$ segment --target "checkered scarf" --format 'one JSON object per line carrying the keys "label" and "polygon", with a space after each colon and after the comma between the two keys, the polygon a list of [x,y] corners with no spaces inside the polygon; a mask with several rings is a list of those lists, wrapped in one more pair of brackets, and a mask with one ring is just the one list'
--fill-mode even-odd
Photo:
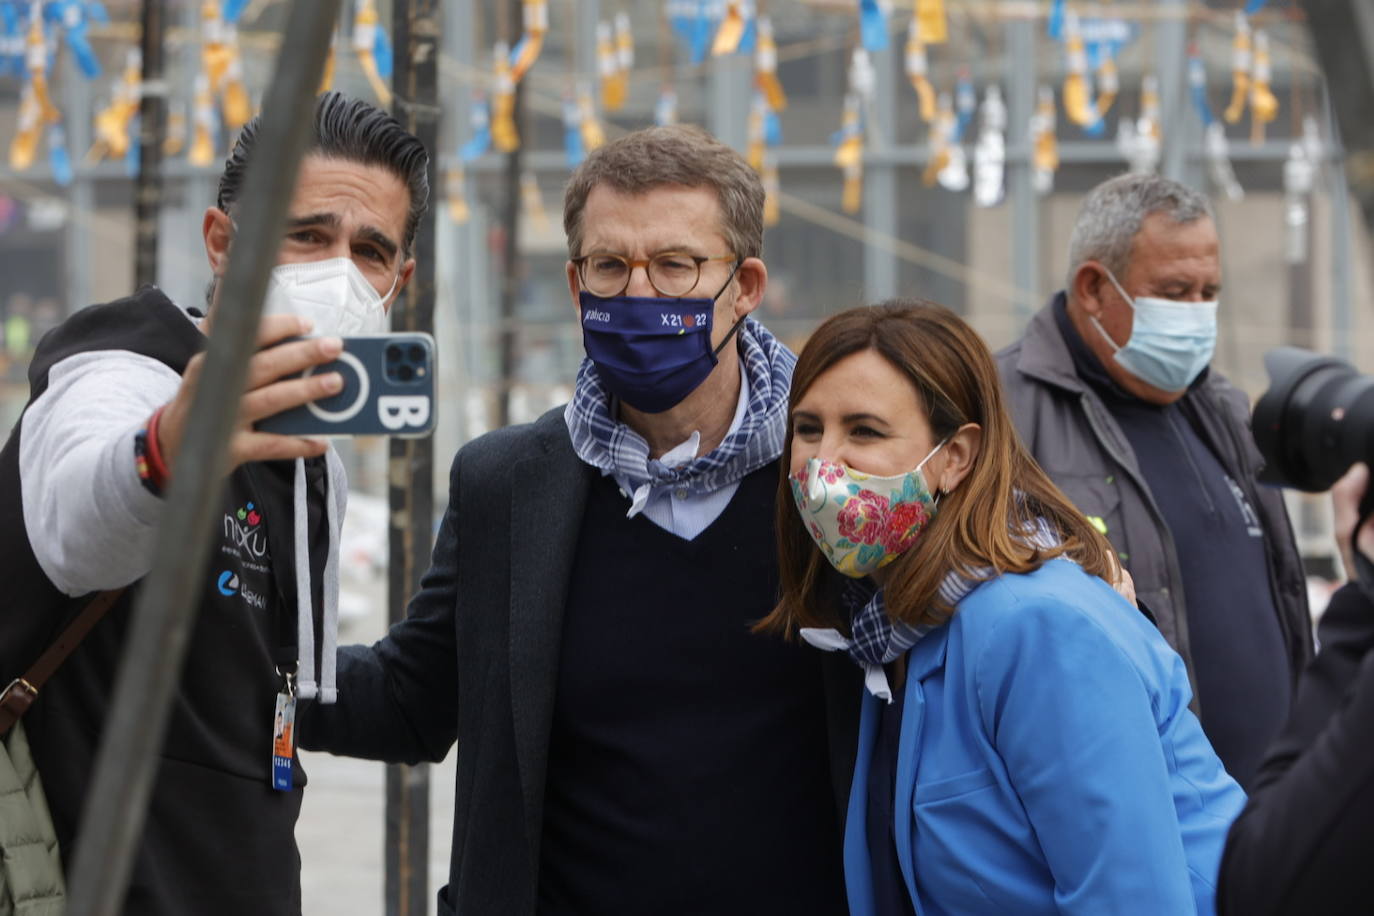
{"label": "checkered scarf", "polygon": [[[892,619],[887,613],[883,592],[869,578],[849,580],[840,598],[851,616],[851,635],[848,639],[834,629],[803,628],[800,635],[811,645],[829,651],[844,651],[866,671],[866,687],[877,697],[892,703],[892,695],[883,666],[899,658],[928,633],[935,629],[936,625],[913,625]],[[938,591],[939,598],[952,608],[993,573],[992,569],[980,568],[963,575],[953,569],[947,573]],[[1024,536],[1025,542],[1039,549],[1049,549],[1059,545],[1062,541],[1044,518],[1035,520]]]}
{"label": "checkered scarf", "polygon": [[627,425],[614,419],[612,399],[590,359],[584,358],[577,376],[574,395],[564,411],[575,452],[588,464],[628,480],[633,489],[671,487],[697,495],[714,492],[779,458],[787,435],[788,393],[796,356],[759,323],[747,318],[737,335],[749,392],[746,412],[739,427],[714,450],[677,467],[668,467],[651,457],[648,442]]}

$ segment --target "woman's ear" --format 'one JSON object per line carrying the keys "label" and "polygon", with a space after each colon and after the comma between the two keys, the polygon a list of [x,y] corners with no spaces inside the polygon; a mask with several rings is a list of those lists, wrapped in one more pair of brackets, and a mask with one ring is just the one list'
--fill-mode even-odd
{"label": "woman's ear", "polygon": [[942,450],[944,462],[939,471],[935,489],[940,492],[949,493],[955,489],[971,470],[981,448],[982,430],[978,424],[968,423],[959,428],[947,441]]}

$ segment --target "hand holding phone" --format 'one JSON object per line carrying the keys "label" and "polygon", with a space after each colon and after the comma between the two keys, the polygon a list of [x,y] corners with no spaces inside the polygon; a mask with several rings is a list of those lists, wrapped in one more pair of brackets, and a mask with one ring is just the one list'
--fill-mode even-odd
{"label": "hand holding phone", "polygon": [[340,392],[259,420],[254,427],[260,432],[307,437],[344,437],[374,435],[416,437],[431,434],[435,423],[434,400],[435,347],[432,336],[414,331],[343,338],[343,350],[336,360],[306,369],[301,377],[337,373],[344,379]]}

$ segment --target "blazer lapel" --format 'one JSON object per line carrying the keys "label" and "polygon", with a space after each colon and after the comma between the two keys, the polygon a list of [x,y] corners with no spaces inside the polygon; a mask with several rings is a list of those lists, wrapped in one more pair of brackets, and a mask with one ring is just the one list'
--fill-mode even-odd
{"label": "blazer lapel", "polygon": [[541,421],[540,452],[516,463],[511,472],[510,585],[510,624],[509,671],[514,730],[527,833],[531,843],[533,860],[537,861],[550,730],[555,698],[566,588],[576,551],[592,468],[581,461],[572,449],[561,415]]}

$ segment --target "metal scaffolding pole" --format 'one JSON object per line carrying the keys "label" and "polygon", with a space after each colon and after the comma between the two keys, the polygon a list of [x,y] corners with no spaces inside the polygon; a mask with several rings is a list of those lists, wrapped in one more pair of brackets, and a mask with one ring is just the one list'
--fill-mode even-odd
{"label": "metal scaffolding pole", "polygon": [[164,76],[166,10],[164,0],[142,0],[142,11],[139,168],[135,188],[135,286],[155,285],[158,280],[159,219],[163,201],[162,150],[166,127],[167,85]]}
{"label": "metal scaffolding pole", "polygon": [[[519,243],[521,216],[521,175],[524,168],[524,146],[531,139],[525,104],[526,84],[523,79],[514,88],[513,119],[521,136],[521,143],[511,152],[504,155],[504,198],[502,206],[503,248],[500,294],[498,346],[500,382],[496,427],[503,427],[512,423],[511,410],[512,392],[517,370],[517,330],[516,313],[522,258]],[[521,0],[498,0],[498,3],[509,3],[511,16],[516,24],[521,21]]]}
{"label": "metal scaffolding pole", "polygon": [[266,101],[258,146],[245,180],[240,235],[226,273],[203,375],[192,405],[175,474],[170,482],[162,524],[157,531],[155,565],[140,587],[74,850],[68,911],[83,916],[114,916],[122,910],[134,857],[143,829],[158,756],[197,610],[214,522],[228,467],[228,443],[238,418],[239,398],[224,395],[244,389],[270,271],[276,262],[278,244],[312,122],[298,113],[309,108],[320,80],[338,5],[337,0],[291,4],[285,34]]}
{"label": "metal scaffolding pole", "polygon": [[1039,294],[1039,199],[1032,182],[1033,156],[1030,120],[1036,104],[1035,57],[1035,21],[1029,18],[1010,20],[1006,25],[1006,44],[1010,57],[1010,75],[1007,81],[1008,95],[1007,168],[1013,230],[1011,259],[1013,287],[1018,291],[1014,305],[1015,329],[1019,334],[1039,305],[1035,297]]}
{"label": "metal scaffolding pole", "polygon": [[[866,164],[863,205],[863,222],[871,229],[892,237],[898,236],[898,167],[895,163]],[[875,89],[870,134],[875,150],[887,151],[894,143],[893,130],[897,120],[896,87],[898,59],[891,47],[892,40],[889,49],[874,53],[872,57],[875,74]],[[865,243],[863,254],[863,302],[876,302],[896,296],[898,292],[897,258],[889,248]]]}
{"label": "metal scaffolding pole", "polygon": [[[437,173],[440,108],[437,89],[441,15],[438,0],[402,0],[394,8],[394,31],[397,53],[393,79],[395,116],[430,150],[429,171],[430,205],[417,229],[413,251],[417,264],[409,285],[393,307],[392,328],[398,330],[434,333],[437,195],[439,188]],[[409,597],[417,590],[422,571],[427,568],[432,547],[433,491],[433,438],[391,438],[389,445],[389,499],[390,507],[388,596],[389,622],[404,620]],[[388,916],[424,916],[429,907],[428,863],[430,767],[391,765],[386,769],[385,864],[385,911]]]}

